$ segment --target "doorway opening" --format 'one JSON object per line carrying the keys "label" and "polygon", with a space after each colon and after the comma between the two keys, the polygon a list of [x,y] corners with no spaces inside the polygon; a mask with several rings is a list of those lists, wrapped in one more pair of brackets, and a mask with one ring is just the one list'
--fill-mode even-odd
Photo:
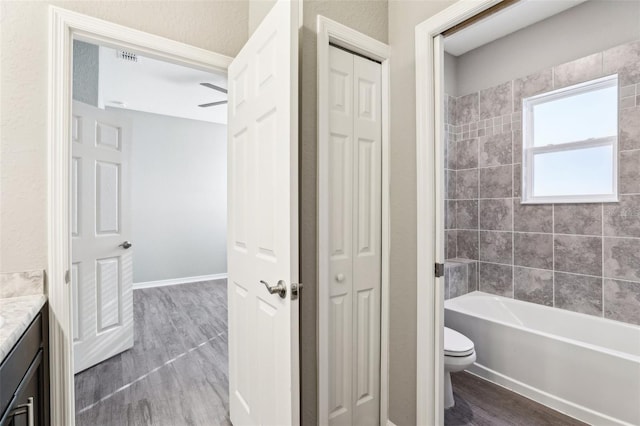
{"label": "doorway opening", "polygon": [[[298,242],[298,2],[278,1],[234,59],[228,57],[81,14],[50,6],[50,37],[49,206],[49,226],[48,289],[51,325],[51,412],[53,424],[75,425],[73,362],[73,310],[71,284],[71,248],[72,67],[73,39],[98,44],[207,71],[214,71],[228,75],[229,125],[227,162],[228,178],[228,236],[227,240],[229,345],[229,417],[233,423],[256,424],[298,424],[300,416],[298,310],[300,292]],[[105,167],[105,177],[116,182],[114,167]],[[113,186],[105,191],[106,201],[115,198]],[[123,250],[135,242],[119,239]],[[277,375],[272,365],[280,366]],[[107,140],[113,142],[113,132]]]}
{"label": "doorway opening", "polygon": [[[416,52],[419,206],[435,204],[435,220],[427,209],[419,207],[419,258],[427,266],[418,273],[418,399],[425,398],[434,407],[418,407],[418,423],[494,423],[502,421],[559,422],[565,424],[634,423],[639,412],[618,399],[628,397],[622,393],[611,396],[611,390],[637,386],[622,384],[609,368],[585,368],[582,362],[591,356],[557,344],[567,338],[582,344],[604,346],[603,335],[616,335],[613,329],[638,331],[637,305],[630,297],[625,309],[620,306],[622,294],[635,286],[636,277],[625,277],[633,282],[623,283],[619,269],[609,267],[628,254],[616,241],[635,238],[628,228],[618,226],[622,205],[632,202],[639,173],[625,160],[634,157],[637,137],[627,137],[630,128],[638,126],[637,101],[632,100],[640,77],[635,57],[640,37],[637,22],[640,12],[638,5],[622,4],[606,8],[594,1],[550,3],[488,1],[470,5],[457,4],[416,27]],[[593,377],[595,391],[586,392],[584,387],[563,385],[584,376]],[[563,125],[554,126],[539,106],[554,108],[553,119],[563,119]],[[575,248],[576,260],[570,262],[567,247],[588,241],[594,246]],[[564,335],[556,324],[568,324],[568,317],[577,321]],[[534,344],[535,334],[544,330],[550,340]],[[600,30],[607,38],[589,37]],[[435,278],[430,260],[437,262]],[[582,335],[579,330],[602,330]],[[584,156],[596,152],[591,163]],[[493,406],[496,399],[510,403]],[[551,173],[569,171],[560,178]],[[586,118],[585,110],[592,112],[594,118]]]}
{"label": "doorway opening", "polygon": [[226,272],[227,152],[226,75],[162,61],[131,50],[75,41],[73,48],[73,84],[71,168],[71,280],[72,292],[76,425],[158,422],[177,424],[188,418],[197,423],[229,424]]}

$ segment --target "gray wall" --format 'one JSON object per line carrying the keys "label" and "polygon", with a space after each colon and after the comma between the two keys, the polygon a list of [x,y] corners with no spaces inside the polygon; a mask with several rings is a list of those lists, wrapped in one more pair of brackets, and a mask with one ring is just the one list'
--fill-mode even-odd
{"label": "gray wall", "polygon": [[446,52],[444,54],[444,79],[445,93],[446,93],[452,96],[458,96],[458,87],[457,83],[458,75],[458,58]]}
{"label": "gray wall", "polygon": [[[565,63],[461,97],[448,99],[449,115],[447,157],[446,245],[447,257],[459,260],[448,263],[446,290],[451,298],[475,289],[525,301],[640,325],[640,214],[640,129],[640,56],[640,41],[635,41]],[[521,99],[618,72],[620,89],[619,124],[618,182],[620,202],[614,203],[524,205],[520,203],[522,143]],[[479,261],[477,276],[474,261]]]}
{"label": "gray wall", "polygon": [[319,14],[355,29],[383,42],[387,42],[388,20],[387,22],[388,6],[386,0],[361,1],[312,1],[304,1],[302,37],[300,95],[301,116],[300,185],[301,280],[306,285],[301,304],[301,366],[303,375],[302,388],[302,420],[304,425],[317,424],[317,358],[316,312],[317,302],[317,250],[316,232],[317,224],[316,186],[317,142],[317,102],[316,21]]}
{"label": "gray wall", "polygon": [[99,46],[76,40],[73,41],[73,99],[90,105],[97,106],[98,102],[99,80]]}
{"label": "gray wall", "polygon": [[624,43],[640,38],[640,2],[623,0],[591,0],[568,10],[476,49],[458,57],[457,76],[457,93],[449,92],[452,96],[463,95],[493,86],[505,81],[531,74],[537,71]]}
{"label": "gray wall", "polygon": [[218,124],[135,111],[125,111],[133,124],[131,169],[132,173],[132,241],[134,245],[134,283],[215,274],[226,273],[226,197],[227,193],[226,156],[226,126]]}
{"label": "gray wall", "polygon": [[416,135],[415,40],[415,26],[454,3],[453,1],[389,1],[389,42],[392,50],[391,69],[391,146],[390,154],[391,201],[391,256],[390,369],[389,379],[390,393],[390,420],[398,426],[416,425],[416,403],[423,403],[416,400],[416,324],[417,301],[416,292],[417,249],[416,236]]}

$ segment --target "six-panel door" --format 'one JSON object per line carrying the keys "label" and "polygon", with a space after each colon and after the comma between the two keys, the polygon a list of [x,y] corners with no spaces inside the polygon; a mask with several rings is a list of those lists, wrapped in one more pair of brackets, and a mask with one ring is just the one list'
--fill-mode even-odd
{"label": "six-panel door", "polygon": [[[299,302],[292,292],[292,284],[298,281],[298,117],[297,2],[280,0],[276,3],[229,67],[228,168],[228,273],[230,418],[234,425],[272,425],[285,426],[300,423],[299,409],[298,308]],[[261,281],[275,287],[281,279],[286,289],[285,297],[270,293]]]}
{"label": "six-panel door", "polygon": [[132,253],[133,248],[126,249],[120,245],[130,238],[129,160],[131,124],[119,111],[106,111],[74,100],[72,112],[71,213],[72,263],[71,267],[74,356],[74,372],[77,373],[133,346]]}
{"label": "six-panel door", "polygon": [[331,425],[379,424],[380,400],[380,321],[381,261],[381,73],[380,64],[334,47],[330,47],[329,58],[329,162],[331,171],[329,192],[329,248],[329,283],[320,283],[330,287],[329,330],[329,417]]}

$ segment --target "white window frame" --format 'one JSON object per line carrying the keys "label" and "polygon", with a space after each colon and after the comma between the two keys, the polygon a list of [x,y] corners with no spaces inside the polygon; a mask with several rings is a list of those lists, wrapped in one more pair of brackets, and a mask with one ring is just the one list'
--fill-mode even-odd
{"label": "white window frame", "polygon": [[[522,134],[523,138],[522,167],[522,204],[576,203],[587,203],[618,202],[618,144],[619,122],[616,128],[616,135],[607,137],[596,138],[559,144],[554,144],[537,147],[533,146],[534,136],[533,109],[536,105],[609,87],[618,87],[618,74],[608,76],[522,99],[523,123]],[[533,160],[536,154],[567,151],[611,145],[612,149],[612,177],[613,187],[611,193],[582,195],[534,196],[534,173]],[[618,104],[618,99],[616,96],[616,113],[619,121]]]}

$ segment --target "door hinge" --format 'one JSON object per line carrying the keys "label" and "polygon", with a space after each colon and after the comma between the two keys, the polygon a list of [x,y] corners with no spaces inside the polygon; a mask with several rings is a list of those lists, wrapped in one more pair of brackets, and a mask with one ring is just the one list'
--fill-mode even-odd
{"label": "door hinge", "polygon": [[445,276],[444,275],[445,269],[445,267],[444,263],[435,263],[435,276],[436,278]]}
{"label": "door hinge", "polygon": [[64,276],[65,285],[66,284],[70,284],[71,279],[70,276],[70,271],[68,270],[66,270]]}

